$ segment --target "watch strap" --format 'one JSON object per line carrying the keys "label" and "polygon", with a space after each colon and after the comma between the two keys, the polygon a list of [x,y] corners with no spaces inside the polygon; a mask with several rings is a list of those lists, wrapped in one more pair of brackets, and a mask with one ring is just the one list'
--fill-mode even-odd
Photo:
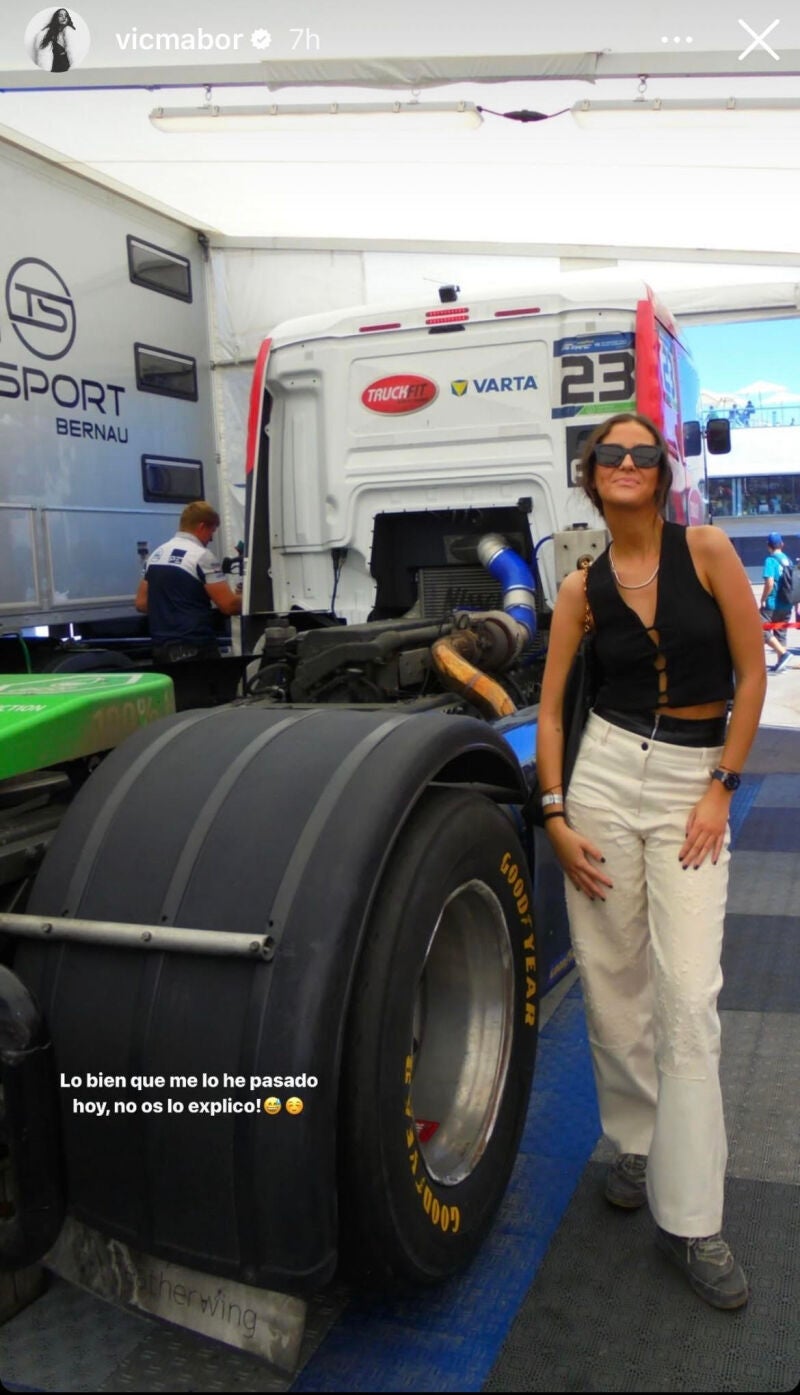
{"label": "watch strap", "polygon": [[741,783],[741,778],[738,773],[717,767],[711,773],[712,780],[718,780],[727,790],[732,792],[737,790]]}

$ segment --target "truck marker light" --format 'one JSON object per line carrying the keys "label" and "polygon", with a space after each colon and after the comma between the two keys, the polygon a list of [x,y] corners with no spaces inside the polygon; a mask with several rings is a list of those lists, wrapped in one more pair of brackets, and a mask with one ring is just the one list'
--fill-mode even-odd
{"label": "truck marker light", "polygon": [[507,317],[541,313],[540,307],[530,307],[526,308],[519,308],[498,310],[494,312],[496,318]]}
{"label": "truck marker light", "polygon": [[364,325],[359,327],[359,333],[373,332],[400,329],[402,326],[400,322],[394,323],[386,323],[370,325]]}
{"label": "truck marker light", "polygon": [[468,321],[470,313],[468,307],[455,306],[442,309],[427,311],[425,315],[425,325],[433,325]]}

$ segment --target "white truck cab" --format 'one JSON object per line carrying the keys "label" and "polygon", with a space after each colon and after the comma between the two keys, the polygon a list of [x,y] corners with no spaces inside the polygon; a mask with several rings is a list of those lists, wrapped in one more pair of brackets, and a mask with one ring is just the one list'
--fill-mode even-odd
{"label": "white truck cab", "polygon": [[[544,540],[563,530],[600,523],[579,486],[576,467],[582,441],[600,420],[621,411],[645,411],[665,433],[674,459],[673,516],[686,523],[704,520],[703,458],[686,454],[687,441],[700,451],[698,416],[698,381],[672,318],[645,286],[624,294],[588,288],[580,299],[549,293],[383,309],[366,307],[287,322],[263,344],[253,380],[247,462],[249,554],[246,611],[287,613],[292,607],[334,611],[354,623],[412,612],[425,615],[447,568],[450,593],[486,576],[470,549],[470,539],[497,528],[528,558]],[[559,578],[550,548],[538,559],[544,595],[552,603]]]}

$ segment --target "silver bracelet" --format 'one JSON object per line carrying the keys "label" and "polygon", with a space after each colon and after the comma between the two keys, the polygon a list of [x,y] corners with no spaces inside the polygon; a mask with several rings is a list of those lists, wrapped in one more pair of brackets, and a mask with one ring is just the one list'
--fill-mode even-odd
{"label": "silver bracelet", "polygon": [[563,805],[564,801],[562,794],[549,793],[542,796],[541,803],[544,808],[552,805]]}

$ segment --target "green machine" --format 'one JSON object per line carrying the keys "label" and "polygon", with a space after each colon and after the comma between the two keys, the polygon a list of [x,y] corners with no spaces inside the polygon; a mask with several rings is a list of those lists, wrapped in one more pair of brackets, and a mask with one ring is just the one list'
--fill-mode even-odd
{"label": "green machine", "polygon": [[157,673],[116,673],[3,675],[0,679],[0,908],[8,910],[22,905],[33,876],[72,797],[105,753],[142,727],[175,711],[172,680]]}

